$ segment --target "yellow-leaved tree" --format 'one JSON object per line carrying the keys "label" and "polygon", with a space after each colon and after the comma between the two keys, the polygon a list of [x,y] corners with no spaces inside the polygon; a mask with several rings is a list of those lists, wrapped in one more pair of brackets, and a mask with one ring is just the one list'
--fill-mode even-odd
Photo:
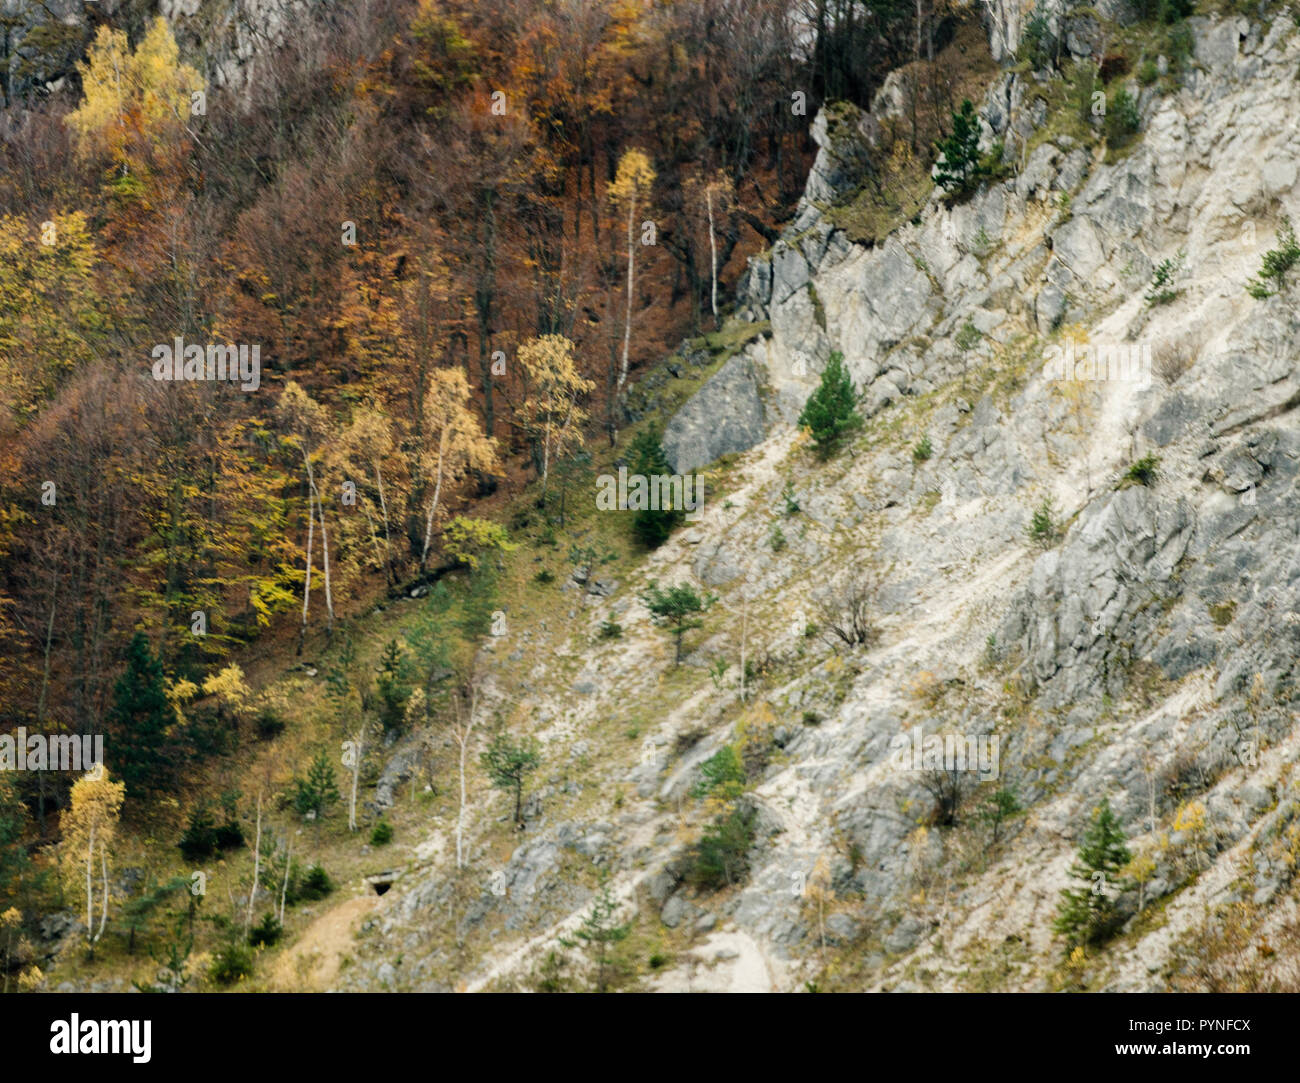
{"label": "yellow-leaved tree", "polygon": [[585,442],[581,427],[587,416],[577,404],[578,397],[590,391],[595,385],[578,372],[573,353],[574,345],[568,338],[558,335],[545,335],[528,341],[519,347],[518,357],[528,385],[527,396],[518,413],[518,422],[534,445],[538,472],[542,480],[544,500],[551,462],[571,450],[581,448]]}
{"label": "yellow-leaved tree", "polygon": [[55,393],[63,380],[78,368],[101,354],[109,323],[105,305],[96,288],[102,271],[84,213],[55,214],[36,229],[33,223],[18,217],[0,216],[0,404],[21,421],[28,418]]}
{"label": "yellow-leaved tree", "polygon": [[[382,522],[382,541],[368,500],[362,499],[360,505],[364,514],[377,564],[383,567],[388,585],[394,584],[393,561],[388,500],[385,482],[385,467],[397,446],[392,423],[378,403],[372,402],[356,408],[348,427],[341,435],[334,450],[337,461],[336,467],[346,479],[359,478],[367,490],[372,480]],[[369,495],[362,491],[357,494],[362,497]]]}
{"label": "yellow-leaved tree", "polygon": [[314,528],[318,512],[322,538],[324,583],[327,612],[327,633],[332,636],[334,624],[334,612],[330,565],[328,531],[318,483],[317,467],[326,450],[327,439],[332,427],[328,411],[309,396],[297,382],[291,380],[285,386],[276,407],[277,416],[288,433],[283,442],[301,455],[308,488],[308,537],[306,551],[304,595],[298,649],[300,654],[305,639],[309,609],[314,541]]}
{"label": "yellow-leaved tree", "polygon": [[626,240],[627,250],[627,290],[625,327],[617,389],[621,391],[628,377],[630,333],[633,299],[635,236],[634,227],[638,204],[648,199],[656,175],[647,155],[639,149],[631,148],[621,156],[614,181],[608,190],[609,199],[614,206],[625,210],[627,226]]}
{"label": "yellow-leaved tree", "polygon": [[421,466],[434,477],[433,491],[427,506],[423,546],[420,559],[420,570],[424,570],[430,545],[435,517],[438,510],[445,476],[461,474],[467,470],[487,470],[493,468],[497,460],[495,440],[485,435],[482,425],[470,407],[470,389],[464,372],[457,368],[443,368],[431,371],[424,405],[425,440]]}
{"label": "yellow-leaved tree", "polygon": [[[125,783],[111,781],[105,766],[101,764],[76,782],[71,789],[69,809],[61,816],[62,837],[58,847],[58,864],[64,889],[71,894],[85,894],[86,934],[89,957],[93,959],[95,946],[103,935],[108,918],[110,895],[108,864],[125,794]],[[100,911],[98,929],[94,928],[96,906]]]}
{"label": "yellow-leaved tree", "polygon": [[192,94],[205,92],[205,84],[197,70],[180,62],[178,47],[165,20],[160,16],[153,21],[133,54],[125,32],[102,24],[88,50],[86,63],[77,65],[85,96],[81,105],[66,117],[81,155],[86,158],[109,157],[124,176],[146,171],[157,153],[174,147],[188,131]]}

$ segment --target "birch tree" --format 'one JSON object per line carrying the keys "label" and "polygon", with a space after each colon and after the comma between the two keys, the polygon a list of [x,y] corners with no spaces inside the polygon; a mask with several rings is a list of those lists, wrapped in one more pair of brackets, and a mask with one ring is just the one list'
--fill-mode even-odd
{"label": "birch tree", "polygon": [[697,174],[686,181],[686,195],[688,202],[698,208],[703,207],[710,248],[710,297],[711,311],[716,323],[719,319],[718,300],[718,267],[717,218],[731,211],[735,200],[735,189],[731,177],[722,169],[708,175]]}
{"label": "birch tree", "polygon": [[254,866],[245,918],[244,937],[246,941],[248,938],[256,895],[258,888],[260,872],[260,847],[262,812],[262,795],[260,789],[257,802],[255,847],[254,852]]}
{"label": "birch tree", "polygon": [[[102,936],[107,923],[110,900],[108,859],[115,837],[125,793],[125,784],[110,782],[106,768],[101,764],[78,780],[72,787],[69,808],[61,817],[62,837],[59,847],[59,866],[65,890],[72,891],[84,890],[86,914],[86,939],[89,958],[93,960],[95,947]],[[98,929],[94,928],[96,904],[100,909]],[[99,877],[98,890],[95,881],[97,872]]]}
{"label": "birch tree", "polygon": [[595,383],[581,376],[577,369],[571,340],[559,335],[546,335],[528,341],[519,348],[518,357],[528,385],[528,393],[517,415],[520,425],[532,441],[545,497],[551,462],[584,445],[582,426],[588,416],[577,403],[578,398],[592,390]]}
{"label": "birch tree", "polygon": [[[394,581],[390,520],[384,474],[385,463],[395,453],[396,443],[392,423],[377,404],[372,402],[356,409],[350,424],[340,437],[337,450],[337,465],[346,474],[355,473],[368,479],[373,479],[378,500],[383,539],[383,556],[378,562],[383,566],[387,585],[392,586]],[[372,542],[378,550],[378,534],[369,502],[362,501],[362,509],[370,529]]]}
{"label": "birch tree", "polygon": [[625,325],[617,390],[622,391],[628,377],[630,336],[634,290],[635,256],[635,231],[637,207],[648,198],[656,175],[647,155],[639,149],[630,148],[620,158],[614,182],[607,191],[612,204],[626,213],[626,248],[627,256]]}
{"label": "birch tree", "polygon": [[285,442],[301,455],[304,471],[308,484],[308,516],[309,528],[304,605],[298,647],[300,654],[306,633],[312,568],[313,517],[318,511],[323,553],[323,570],[328,620],[327,631],[332,636],[334,624],[334,610],[332,596],[328,533],[318,486],[316,468],[325,444],[330,421],[327,411],[317,403],[293,380],[285,386],[276,408],[279,419],[288,431]]}
{"label": "birch tree", "polygon": [[457,476],[469,470],[489,470],[497,463],[496,441],[486,436],[470,405],[470,389],[464,373],[460,368],[435,369],[430,375],[429,388],[424,401],[424,419],[427,431],[424,464],[434,478],[433,491],[427,507],[423,545],[420,560],[421,572],[425,568],[435,520],[445,480],[448,475]]}

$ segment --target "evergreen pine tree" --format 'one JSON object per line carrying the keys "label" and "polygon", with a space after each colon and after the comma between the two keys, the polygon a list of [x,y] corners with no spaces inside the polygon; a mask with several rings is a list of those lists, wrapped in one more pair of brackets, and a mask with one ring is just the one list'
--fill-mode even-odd
{"label": "evergreen pine tree", "polygon": [[691,585],[686,583],[664,589],[659,588],[657,581],[652,580],[640,596],[655,625],[668,628],[675,639],[675,665],[680,664],[682,653],[682,645],[685,632],[702,626],[700,615],[707,611],[717,599],[716,595],[700,595]]}
{"label": "evergreen pine tree", "polygon": [[820,455],[825,458],[834,453],[845,438],[861,426],[862,420],[856,409],[856,400],[850,377],[843,364],[843,354],[839,351],[833,351],[821,376],[820,385],[808,399],[799,418],[799,425],[809,431]]}
{"label": "evergreen pine tree", "polygon": [[591,908],[574,934],[575,940],[561,938],[560,943],[567,947],[575,947],[580,943],[594,951],[596,967],[596,992],[603,993],[608,989],[609,950],[611,945],[626,939],[632,928],[631,923],[619,925],[614,919],[618,906],[605,873]]}
{"label": "evergreen pine tree", "polygon": [[981,165],[979,151],[980,126],[971,101],[965,98],[960,109],[951,115],[953,129],[951,134],[936,145],[939,158],[935,174],[936,182],[947,191],[962,194],[969,190],[985,171]]}
{"label": "evergreen pine tree", "polygon": [[1064,889],[1053,929],[1065,939],[1069,948],[1103,940],[1113,931],[1118,920],[1114,896],[1129,886],[1117,874],[1131,859],[1123,831],[1107,800],[1103,799],[1085,833],[1078,852],[1078,859],[1070,871],[1072,877],[1081,883],[1082,887]]}
{"label": "evergreen pine tree", "polygon": [[536,740],[529,737],[517,742],[504,732],[499,732],[493,739],[487,750],[482,753],[480,763],[496,788],[514,792],[515,799],[514,816],[516,825],[521,829],[524,825],[522,814],[522,792],[525,778],[540,765],[540,754]]}
{"label": "evergreen pine tree", "polygon": [[[651,428],[643,431],[634,439],[629,449],[630,473],[642,475],[648,479],[673,474],[672,469],[666,458],[658,430]],[[656,510],[644,509],[634,512],[633,532],[638,541],[649,548],[656,548],[666,540],[674,527],[683,520],[686,511],[681,508]]]}
{"label": "evergreen pine tree", "polygon": [[297,811],[304,816],[312,812],[318,820],[329,806],[339,801],[340,797],[333,766],[328,753],[323,748],[310,763],[305,779],[295,779],[295,793],[294,804]]}
{"label": "evergreen pine tree", "polygon": [[177,751],[168,731],[176,716],[167,699],[162,663],[153,655],[144,633],[136,632],[127,650],[126,668],[116,685],[109,720],[116,752],[116,773],[126,785],[128,794],[137,795],[155,793],[168,787],[173,781],[178,758]]}

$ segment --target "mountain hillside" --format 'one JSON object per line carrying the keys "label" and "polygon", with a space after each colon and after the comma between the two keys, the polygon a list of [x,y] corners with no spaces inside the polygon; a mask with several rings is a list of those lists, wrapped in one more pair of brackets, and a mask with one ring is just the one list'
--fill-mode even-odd
{"label": "mountain hillside", "polygon": [[[1285,4],[1040,5],[956,5],[929,42],[950,71],[932,141],[913,108],[936,64],[902,52],[861,99],[827,93],[809,119],[814,155],[792,213],[732,241],[731,291],[712,331],[660,304],[682,345],[666,357],[638,359],[624,392],[615,377],[621,323],[607,343],[610,381],[581,456],[517,436],[512,484],[467,493],[458,508],[476,527],[440,523],[438,556],[392,581],[382,560],[329,637],[292,620],[237,656],[242,690],[168,693],[193,722],[204,705],[239,732],[236,745],[202,762],[140,822],[124,821],[114,895],[126,906],[154,881],[203,869],[208,886],[181,960],[162,916],[145,925],[150,957],[113,942],[89,960],[76,899],[44,903],[28,957],[47,989],[188,988],[426,991],[1194,991],[1299,990],[1300,705],[1300,265],[1300,22]],[[702,507],[669,509],[661,544],[643,543],[658,520],[600,503],[621,470],[699,478]],[[175,855],[175,839],[194,824],[191,787],[213,799],[232,790],[245,844],[195,863]],[[860,423],[836,447],[818,447],[805,410],[843,363]],[[278,933],[228,983],[217,977],[229,932],[285,907],[275,876],[298,897]],[[977,137],[963,181],[936,184],[923,145],[960,137],[963,98],[973,105]],[[314,758],[345,743],[337,803],[302,798]],[[300,884],[293,860],[324,866],[334,890],[311,892]],[[356,832],[344,826],[358,741]],[[622,319],[612,301],[592,324]]]}

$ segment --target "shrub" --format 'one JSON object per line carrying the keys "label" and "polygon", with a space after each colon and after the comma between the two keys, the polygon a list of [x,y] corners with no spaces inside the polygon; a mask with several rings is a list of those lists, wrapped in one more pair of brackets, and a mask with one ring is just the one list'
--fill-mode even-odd
{"label": "shrub", "polygon": [[746,779],[746,772],[740,756],[734,745],[725,745],[700,766],[701,779],[693,790],[695,797],[704,797],[714,795],[730,798],[739,796],[743,789]]}
{"label": "shrub", "polygon": [[932,457],[933,451],[932,444],[928,434],[921,439],[913,449],[912,456],[915,462],[923,462],[928,460]]}
{"label": "shrub", "polygon": [[1256,299],[1267,299],[1285,286],[1285,274],[1300,261],[1300,248],[1289,216],[1277,231],[1278,248],[1270,250],[1264,254],[1259,274],[1248,283],[1247,290]]}
{"label": "shrub", "polygon": [[693,853],[693,862],[687,877],[698,889],[715,891],[740,881],[748,872],[748,853],[753,843],[757,817],[755,810],[746,806],[738,806],[716,819],[705,831]]}
{"label": "shrub", "polygon": [[1181,291],[1174,287],[1173,283],[1181,269],[1186,256],[1185,250],[1180,250],[1174,257],[1163,260],[1154,270],[1149,288],[1144,298],[1147,306],[1152,307],[1168,303],[1175,299]]}
{"label": "shrub", "polygon": [[1194,37],[1190,27],[1185,23],[1181,22],[1171,28],[1167,36],[1167,48],[1171,65],[1177,70],[1182,71],[1186,69],[1194,51]]}
{"label": "shrub", "polygon": [[805,709],[802,713],[802,721],[805,726],[817,726],[821,724],[822,718],[814,711]]}
{"label": "shrub", "polygon": [[769,544],[774,552],[781,552],[786,546],[787,540],[783,532],[778,525],[774,524],[771,529],[768,539]]}
{"label": "shrub", "polygon": [[798,513],[801,509],[796,497],[792,480],[787,480],[781,494],[784,504],[784,512],[786,517],[790,517]]}
{"label": "shrub", "polygon": [[1140,84],[1145,87],[1154,83],[1159,78],[1159,71],[1156,62],[1150,59],[1144,59],[1138,67],[1137,77]]}
{"label": "shrub", "polygon": [[1131,465],[1123,476],[1123,481],[1148,486],[1154,484],[1158,477],[1158,458],[1152,454],[1148,454]]}
{"label": "shrub", "polygon": [[1112,97],[1107,107],[1104,127],[1107,146],[1114,149],[1124,146],[1140,127],[1140,117],[1135,99],[1125,89],[1119,88]]}
{"label": "shrub", "polygon": [[1059,532],[1056,520],[1056,512],[1053,502],[1050,497],[1045,497],[1041,504],[1034,511],[1026,528],[1029,539],[1034,543],[1046,548],[1055,540]]}
{"label": "shrub", "polygon": [[187,861],[200,861],[212,855],[217,848],[215,819],[211,811],[211,803],[204,797],[192,812],[186,829],[177,845]]}
{"label": "shrub", "polygon": [[621,638],[623,631],[622,625],[614,621],[611,616],[606,618],[599,626],[598,633],[599,638],[603,640],[608,640]]}
{"label": "shrub", "polygon": [[215,844],[218,849],[223,851],[237,849],[245,845],[245,838],[241,826],[233,820],[229,820],[215,828]]}
{"label": "shrub", "polygon": [[267,740],[273,739],[285,730],[285,723],[282,717],[269,705],[264,705],[258,711],[255,717],[254,724],[260,738]]}
{"label": "shrub", "polygon": [[335,885],[321,865],[317,863],[310,867],[298,886],[297,894],[299,899],[303,901],[316,901],[324,898],[334,891]]}
{"label": "shrub", "polygon": [[548,569],[544,568],[538,571],[533,577],[535,582],[545,585],[554,582],[556,577],[554,573]]}
{"label": "shrub", "polygon": [[212,962],[210,976],[218,985],[229,986],[249,976],[253,970],[253,956],[249,947],[237,942],[230,942],[218,952]]}
{"label": "shrub", "polygon": [[267,946],[272,946],[280,940],[283,933],[283,927],[274,913],[267,913],[258,924],[249,931],[249,943],[252,947]]}
{"label": "shrub", "polygon": [[1047,14],[1040,3],[1035,5],[1034,9],[1026,23],[1022,34],[1019,50],[1035,71],[1047,68],[1049,64],[1055,65],[1060,49],[1060,42],[1052,32]]}
{"label": "shrub", "polygon": [[822,458],[829,458],[840,446],[845,438],[861,427],[862,420],[857,411],[854,391],[840,351],[833,351],[822,374],[819,386],[808,399],[798,420],[799,426],[809,431],[818,452]]}
{"label": "shrub", "polygon": [[834,589],[823,594],[817,601],[820,633],[824,641],[833,646],[838,641],[850,647],[867,644],[875,638],[875,626],[871,616],[876,586],[870,576],[861,569],[852,569],[841,592],[837,594]]}
{"label": "shrub", "polygon": [[371,832],[370,841],[372,845],[379,846],[386,845],[391,842],[393,835],[393,829],[390,823],[385,820],[380,820],[374,827]]}
{"label": "shrub", "polygon": [[1119,76],[1126,74],[1130,69],[1130,62],[1127,56],[1121,53],[1112,53],[1104,56],[1100,64],[1098,73],[1103,82],[1109,82]]}

